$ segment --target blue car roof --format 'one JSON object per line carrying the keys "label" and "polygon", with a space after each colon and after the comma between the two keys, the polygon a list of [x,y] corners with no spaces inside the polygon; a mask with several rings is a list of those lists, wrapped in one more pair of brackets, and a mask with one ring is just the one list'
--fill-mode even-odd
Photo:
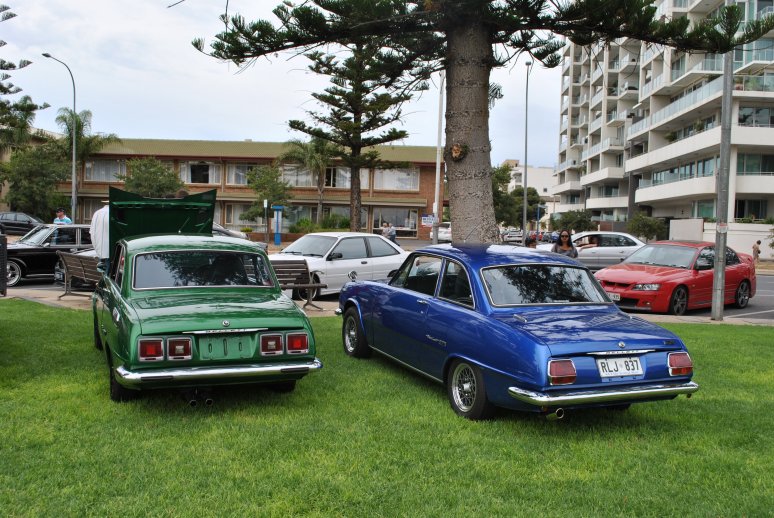
{"label": "blue car roof", "polygon": [[425,252],[438,254],[458,261],[465,264],[476,270],[486,267],[507,264],[531,263],[546,264],[562,264],[570,266],[583,266],[579,262],[563,255],[546,251],[511,245],[472,243],[451,243],[453,244],[433,245],[417,249],[416,252]]}

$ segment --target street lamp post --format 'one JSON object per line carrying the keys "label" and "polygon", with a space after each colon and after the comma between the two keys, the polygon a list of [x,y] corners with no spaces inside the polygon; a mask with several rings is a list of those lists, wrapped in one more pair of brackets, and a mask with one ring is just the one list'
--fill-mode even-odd
{"label": "street lamp post", "polygon": [[76,98],[76,88],[73,74],[70,68],[67,64],[48,53],[42,53],[44,57],[52,59],[60,63],[65,66],[69,73],[71,78],[73,89],[72,127],[71,128],[72,150],[72,162],[71,185],[71,218],[76,221],[77,199],[76,165],[76,147],[77,125]]}
{"label": "street lamp post", "polygon": [[441,178],[440,171],[440,167],[442,156],[442,119],[443,111],[444,91],[445,71],[441,71],[440,77],[439,94],[439,101],[438,124],[437,134],[435,183],[434,210],[432,230],[432,244],[438,244],[438,237],[439,225],[443,215],[443,211],[440,193]]}
{"label": "street lamp post", "polygon": [[528,209],[527,186],[527,166],[528,130],[528,101],[529,79],[533,64],[531,60],[526,62],[527,68],[525,90],[525,109],[524,118],[525,124],[524,147],[524,157],[523,178],[522,182],[523,186],[523,197],[522,232],[522,242],[524,242],[527,230],[527,213]]}

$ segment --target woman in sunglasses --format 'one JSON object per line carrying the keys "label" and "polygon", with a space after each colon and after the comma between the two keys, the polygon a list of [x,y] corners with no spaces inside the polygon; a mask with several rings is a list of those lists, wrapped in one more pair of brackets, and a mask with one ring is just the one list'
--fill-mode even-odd
{"label": "woman in sunglasses", "polygon": [[569,230],[562,230],[559,235],[559,239],[557,243],[556,242],[552,248],[552,252],[562,254],[571,258],[577,258],[578,254],[577,250],[570,239],[571,236]]}

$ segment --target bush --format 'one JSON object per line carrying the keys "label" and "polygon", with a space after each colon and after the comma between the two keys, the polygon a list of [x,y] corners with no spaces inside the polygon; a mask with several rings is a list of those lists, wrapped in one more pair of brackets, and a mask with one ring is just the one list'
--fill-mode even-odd
{"label": "bush", "polygon": [[322,219],[322,227],[332,229],[348,229],[350,225],[350,219],[344,216],[337,214],[332,214]]}
{"label": "bush", "polygon": [[316,231],[317,227],[311,220],[307,219],[300,219],[294,224],[289,227],[289,231],[292,233],[308,233]]}
{"label": "bush", "polygon": [[242,232],[247,233],[253,232],[255,230],[251,227],[247,226],[243,227],[241,229]]}
{"label": "bush", "polygon": [[666,225],[664,221],[657,218],[649,217],[642,213],[638,213],[627,223],[627,230],[632,234],[636,236],[643,237],[647,240],[654,239],[665,239],[668,233]]}

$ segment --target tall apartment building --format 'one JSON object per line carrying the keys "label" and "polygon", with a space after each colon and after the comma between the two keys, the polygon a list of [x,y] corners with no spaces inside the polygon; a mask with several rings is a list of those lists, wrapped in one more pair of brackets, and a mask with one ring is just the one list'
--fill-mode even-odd
{"label": "tall apartment building", "polygon": [[[589,209],[597,221],[624,221],[638,211],[665,218],[715,217],[716,179],[719,163],[723,56],[710,54],[686,54],[658,45],[650,45],[623,37],[610,46],[580,47],[569,43],[565,48],[562,67],[560,145],[554,193],[561,198],[556,212]],[[735,51],[731,146],[729,219],[761,219],[774,216],[774,34]],[[659,14],[669,18],[686,17],[693,21],[711,16],[724,4],[724,0],[663,0],[658,4]],[[738,1],[746,20],[753,20],[774,12],[774,0]]]}

